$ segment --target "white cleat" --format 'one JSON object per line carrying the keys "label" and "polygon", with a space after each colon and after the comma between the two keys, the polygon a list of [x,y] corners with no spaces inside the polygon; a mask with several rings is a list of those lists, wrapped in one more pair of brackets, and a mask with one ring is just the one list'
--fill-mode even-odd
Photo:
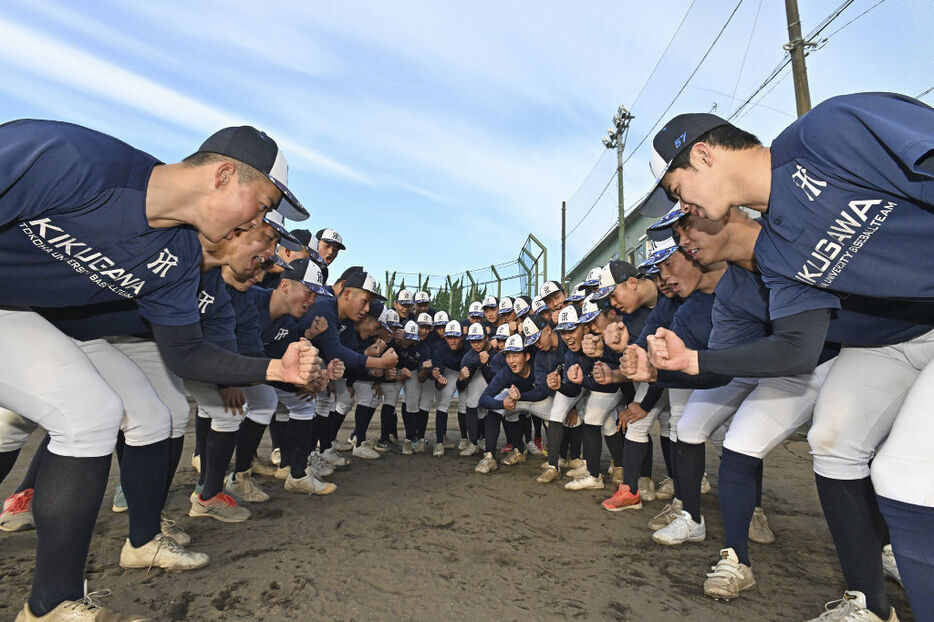
{"label": "white cleat", "polygon": [[711,486],[706,473],[704,473],[701,483],[701,494],[708,494],[711,490]]}
{"label": "white cleat", "polygon": [[435,457],[443,457],[445,450],[445,444],[442,442],[434,444],[432,455]]}
{"label": "white cleat", "polygon": [[404,455],[413,455],[414,453],[413,442],[408,439],[404,439],[402,443],[402,447],[401,452]]}
{"label": "white cleat", "polygon": [[169,517],[163,509],[161,516],[161,531],[162,535],[173,540],[181,546],[186,547],[190,544],[191,540],[190,536],[183,530],[177,526],[175,521]]}
{"label": "white cleat", "polygon": [[468,439],[464,438],[463,438],[458,442],[457,449],[460,453],[461,452],[467,448],[467,447],[470,443]]}
{"label": "white cleat", "polygon": [[152,618],[141,616],[124,616],[102,606],[100,599],[108,597],[112,592],[108,589],[99,590],[88,593],[85,585],[85,596],[79,600],[62,602],[44,616],[37,616],[32,613],[27,602],[16,618],[14,622],[94,622],[150,622]]}
{"label": "white cleat", "polygon": [[337,468],[347,466],[350,464],[350,460],[339,455],[333,446],[321,453],[321,457],[331,465]]}
{"label": "white cleat", "polygon": [[818,617],[806,622],[828,622],[832,621],[849,622],[898,622],[898,618],[894,608],[890,608],[890,616],[885,619],[879,617],[866,607],[866,599],[864,593],[857,591],[845,591],[842,599],[825,603],[825,612]]}
{"label": "white cleat", "polygon": [[280,448],[274,448],[270,454],[270,462],[277,467],[281,466],[281,453]]}
{"label": "white cleat", "polygon": [[506,455],[502,460],[502,464],[510,466],[526,462],[526,456],[524,452],[520,452],[518,449],[514,449]]}
{"label": "white cleat", "polygon": [[468,443],[459,453],[460,456],[465,457],[473,456],[479,453],[479,448],[476,444]]}
{"label": "white cleat", "polygon": [[253,480],[251,470],[249,470],[239,473],[234,473],[228,476],[225,482],[225,491],[235,497],[247,502],[256,503],[266,502],[270,499],[269,495],[259,488]]}
{"label": "white cleat", "polygon": [[653,502],[657,497],[657,495],[654,481],[649,477],[640,477],[638,481],[638,489],[642,502]]}
{"label": "white cleat", "polygon": [[487,474],[497,469],[498,465],[491,452],[486,452],[480,462],[475,469],[476,473]]}
{"label": "white cleat", "polygon": [[674,496],[674,485],[673,481],[670,477],[666,477],[658,483],[656,487],[656,499],[661,500],[671,500]]}
{"label": "white cleat", "polygon": [[332,475],[335,469],[335,467],[329,463],[318,452],[312,452],[309,458],[308,465],[315,473],[319,477],[326,477]]}
{"label": "white cleat", "polygon": [[699,542],[704,541],[706,536],[705,521],[702,515],[700,523],[694,522],[691,516],[688,512],[682,510],[680,515],[676,518],[668,525],[656,531],[652,535],[652,539],[657,543],[669,546],[681,544],[685,542]]}
{"label": "white cleat", "polygon": [[775,542],[775,537],[769,526],[767,517],[761,507],[756,507],[750,523],[748,534],[748,539],[759,544],[769,544]]}
{"label": "white cleat", "polygon": [[588,476],[589,472],[585,463],[582,460],[578,465],[574,466],[573,464],[569,466],[569,470],[565,472],[565,478],[575,479]]}
{"label": "white cleat", "polygon": [[421,438],[416,441],[414,445],[414,453],[427,453],[427,443],[425,439]]}
{"label": "white cleat", "polygon": [[560,476],[559,469],[553,466],[546,464],[541,473],[536,479],[536,482],[541,483],[549,483],[558,480]]}
{"label": "white cleat", "polygon": [[543,455],[542,450],[536,445],[534,441],[529,441],[526,445],[526,450],[528,454],[533,455]]}
{"label": "white cleat", "polygon": [[138,548],[133,547],[127,538],[121,551],[119,563],[122,568],[149,568],[156,567],[174,571],[192,570],[204,567],[209,563],[210,559],[207,554],[188,551],[174,540],[159,533],[151,541]]}
{"label": "white cleat", "polygon": [[648,522],[648,526],[652,531],[656,531],[668,525],[674,520],[679,517],[683,509],[682,503],[679,499],[674,498],[671,503],[666,505],[660,513],[659,513]]}
{"label": "white cleat", "polygon": [[577,491],[584,490],[597,490],[605,488],[602,474],[599,474],[595,477],[588,473],[587,475],[573,480],[565,484],[564,488],[567,490]]}
{"label": "white cleat", "polygon": [[751,569],[738,561],[735,552],[731,547],[720,550],[720,559],[717,564],[711,567],[712,572],[707,573],[707,578],[704,583],[704,594],[717,600],[732,600],[738,597],[740,593],[755,586],[756,582]]}
{"label": "white cleat", "polygon": [[892,548],[891,544],[886,544],[882,550],[882,561],[883,575],[903,585]]}
{"label": "white cleat", "polygon": [[332,443],[332,449],[339,452],[344,452],[353,450],[354,445],[349,442],[345,442],[335,439]]}
{"label": "white cleat", "polygon": [[612,466],[608,468],[607,476],[611,483],[615,484],[619,484],[623,483],[623,466]]}
{"label": "white cleat", "polygon": [[283,486],[286,491],[316,495],[325,495],[333,493],[337,488],[336,484],[328,482],[324,482],[311,475],[307,475],[301,478],[296,479],[290,475]]}
{"label": "white cleat", "polygon": [[380,459],[381,455],[376,450],[364,444],[363,444],[353,448],[352,453],[354,457],[370,460]]}

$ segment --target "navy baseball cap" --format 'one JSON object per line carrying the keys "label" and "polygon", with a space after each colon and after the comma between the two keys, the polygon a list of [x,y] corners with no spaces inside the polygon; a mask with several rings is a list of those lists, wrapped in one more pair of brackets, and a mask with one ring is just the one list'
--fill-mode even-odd
{"label": "navy baseball cap", "polygon": [[[344,288],[357,288],[361,289],[373,295],[374,301],[384,301],[385,297],[381,295],[375,280],[370,274],[360,269],[353,272],[344,278]],[[371,308],[374,306],[371,302]]]}
{"label": "navy baseball cap", "polygon": [[264,215],[264,221],[280,234],[280,244],[286,248],[293,250],[299,250],[301,246],[299,241],[284,227],[284,216],[276,210],[272,210]]}
{"label": "navy baseball cap", "polygon": [[303,258],[291,262],[291,270],[287,270],[282,273],[282,278],[297,281],[303,284],[317,294],[330,297],[331,293],[324,287],[324,278],[320,269],[315,263]]}
{"label": "navy baseball cap", "polygon": [[227,127],[209,136],[199,148],[198,152],[215,153],[232,158],[250,166],[264,174],[282,192],[282,197],[276,209],[290,220],[301,221],[309,217],[307,210],[288,188],[288,164],[275,140],[252,126]]}
{"label": "navy baseball cap", "polygon": [[379,300],[375,300],[369,304],[367,315],[379,321],[385,308],[383,303]]}
{"label": "navy baseball cap", "polygon": [[351,266],[344,271],[338,279],[338,281],[345,281],[356,273],[365,273],[365,272],[362,266]]}
{"label": "navy baseball cap", "polygon": [[653,139],[649,165],[655,180],[655,186],[638,208],[639,212],[649,217],[658,217],[667,213],[674,203],[660,184],[662,178],[667,172],[672,160],[706,133],[719,127],[732,125],[727,121],[716,115],[705,113],[690,113],[675,116],[657,133]]}
{"label": "navy baseball cap", "polygon": [[339,233],[332,229],[322,229],[317,232],[315,237],[320,241],[323,241],[335,244],[341,250],[346,250],[346,248]]}
{"label": "navy baseball cap", "polygon": [[598,290],[592,294],[592,300],[600,300],[608,296],[618,284],[625,282],[630,278],[638,278],[639,275],[637,269],[629,262],[617,260],[612,260],[602,269]]}

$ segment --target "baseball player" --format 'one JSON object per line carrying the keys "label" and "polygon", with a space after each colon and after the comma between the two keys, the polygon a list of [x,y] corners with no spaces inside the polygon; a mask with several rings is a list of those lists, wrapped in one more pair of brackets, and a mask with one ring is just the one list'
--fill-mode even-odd
{"label": "baseball player", "polygon": [[[419,406],[421,391],[426,390],[424,383],[430,375],[432,367],[431,352],[424,340],[431,329],[431,318],[426,313],[418,315],[419,323],[409,319],[403,329],[403,338],[397,351],[400,362],[405,370],[402,374],[406,377],[404,381],[403,422],[406,433],[402,446],[402,455],[411,455],[418,451],[424,454],[425,446],[423,433],[419,435],[422,420]],[[427,413],[425,413],[425,420],[427,425]]]}
{"label": "baseball player", "polygon": [[457,390],[463,397],[467,410],[466,423],[468,439],[468,444],[460,451],[460,455],[466,457],[475,455],[479,452],[480,428],[486,415],[486,409],[481,409],[479,405],[480,397],[493,377],[490,365],[491,357],[490,340],[482,323],[478,322],[470,325],[465,340],[470,346],[462,358]]}
{"label": "baseball player", "polygon": [[406,289],[400,289],[393,302],[393,308],[398,314],[401,321],[415,320],[416,316],[414,313],[414,299],[412,293]]}
{"label": "baseball player", "polygon": [[317,252],[329,267],[337,257],[340,251],[347,250],[339,233],[332,229],[321,229],[315,235],[317,242]]}
{"label": "baseball player", "polygon": [[[179,164],[163,165],[154,158],[108,136],[71,124],[28,120],[1,125],[0,245],[7,260],[1,269],[0,332],[7,347],[0,404],[47,428],[52,437],[37,472],[33,510],[39,535],[33,591],[18,618],[24,620],[40,619],[56,610],[90,608],[82,599],[84,561],[123,411],[121,401],[82,352],[58,330],[22,305],[56,307],[135,298],[149,323],[168,365],[179,375],[242,384],[272,378],[306,383],[314,365],[314,353],[307,344],[297,344],[285,362],[243,357],[207,346],[201,336],[196,299],[200,253],[196,230],[210,241],[218,242],[237,228],[250,227],[258,215],[276,206],[298,220],[307,214],[287,189],[285,161],[272,139],[252,128],[227,128],[208,139],[194,156]],[[39,394],[47,406],[38,412],[35,399]],[[56,377],[56,389],[51,392],[45,378]],[[77,497],[63,492],[77,489],[85,493]],[[36,373],[36,361],[42,361],[43,374]],[[17,346],[28,337],[29,348]],[[91,397],[76,401],[75,394]]]}

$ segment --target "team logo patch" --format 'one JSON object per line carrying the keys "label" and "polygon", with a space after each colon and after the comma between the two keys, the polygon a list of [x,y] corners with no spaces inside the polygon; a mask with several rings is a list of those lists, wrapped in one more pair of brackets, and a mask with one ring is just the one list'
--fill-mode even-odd
{"label": "team logo patch", "polygon": [[159,256],[155,261],[148,263],[146,267],[152,270],[153,273],[161,278],[165,278],[168,270],[178,264],[178,257],[174,255],[166,248],[159,252]]}
{"label": "team logo patch", "polygon": [[201,290],[198,295],[198,307],[201,314],[205,314],[209,305],[213,304],[215,300],[215,297],[211,295],[205,290]]}
{"label": "team logo patch", "polygon": [[827,186],[827,182],[816,179],[810,176],[805,168],[796,164],[796,172],[790,176],[795,184],[802,189],[810,202],[813,202],[821,193],[821,189]]}

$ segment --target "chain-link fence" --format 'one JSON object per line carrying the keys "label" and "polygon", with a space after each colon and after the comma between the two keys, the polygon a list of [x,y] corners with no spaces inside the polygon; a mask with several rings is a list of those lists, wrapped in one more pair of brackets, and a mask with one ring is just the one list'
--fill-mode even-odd
{"label": "chain-link fence", "polygon": [[465,317],[470,302],[480,300],[489,294],[497,297],[523,295],[534,296],[543,282],[547,279],[547,249],[534,235],[530,234],[513,260],[452,274],[443,275],[430,273],[386,272],[385,283],[387,299],[393,301],[398,291],[404,288],[414,292],[420,290],[430,292],[432,299],[434,309],[447,311],[452,318]]}

